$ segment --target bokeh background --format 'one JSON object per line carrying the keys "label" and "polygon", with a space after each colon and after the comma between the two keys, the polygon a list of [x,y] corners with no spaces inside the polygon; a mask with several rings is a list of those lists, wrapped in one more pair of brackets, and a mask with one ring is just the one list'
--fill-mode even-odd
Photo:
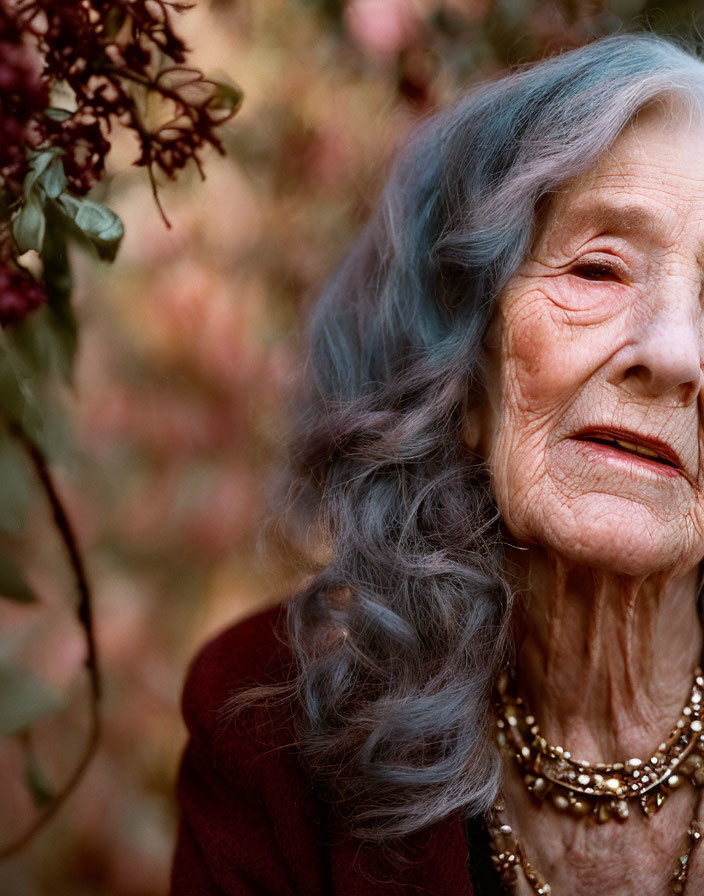
{"label": "bokeh background", "polygon": [[[57,414],[57,482],[75,524],[95,592],[96,629],[105,683],[102,744],[80,786],[54,821],[19,855],[0,865],[0,896],[155,896],[166,893],[177,818],[172,789],[185,736],[179,713],[180,692],[189,659],[200,644],[223,626],[285,596],[295,585],[295,569],[260,550],[260,535],[275,510],[267,496],[285,443],[289,389],[300,361],[300,327],[308,304],[367,216],[395,148],[415,124],[471,84],[519,63],[587,42],[598,35],[641,25],[670,34],[696,34],[698,1],[649,3],[644,0],[554,0],[196,0],[191,10],[177,17],[177,29],[193,50],[190,62],[209,76],[226,75],[244,90],[244,107],[222,133],[227,153],[206,158],[204,183],[194,170],[159,191],[171,228],[159,216],[144,170],[130,166],[138,151],[128,135],[115,133],[106,177],[93,194],[119,212],[127,230],[117,261],[109,266],[75,253],[76,303],[82,328],[75,389],[63,397],[71,426]],[[20,460],[0,474],[18,487],[5,489],[4,502],[16,501],[17,533],[13,545],[42,601],[37,605],[1,607],[0,621],[23,660],[69,698],[66,706],[31,731],[37,778],[59,785],[79,755],[88,712],[82,636],[75,622],[72,585],[44,501],[22,481],[31,476]],[[34,812],[22,778],[18,743],[0,740],[0,836],[10,839]]]}

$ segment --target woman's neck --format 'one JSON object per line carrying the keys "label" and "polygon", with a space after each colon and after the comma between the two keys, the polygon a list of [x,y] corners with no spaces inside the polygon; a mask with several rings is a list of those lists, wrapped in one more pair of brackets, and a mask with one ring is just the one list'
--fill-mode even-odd
{"label": "woman's neck", "polygon": [[576,567],[539,549],[517,552],[515,559],[525,590],[516,618],[516,690],[526,701],[548,741],[568,749],[574,758],[606,763],[649,755],[669,733],[690,693],[693,671],[702,654],[702,632],[697,609],[697,569],[677,578],[660,574],[641,581],[603,571]]}

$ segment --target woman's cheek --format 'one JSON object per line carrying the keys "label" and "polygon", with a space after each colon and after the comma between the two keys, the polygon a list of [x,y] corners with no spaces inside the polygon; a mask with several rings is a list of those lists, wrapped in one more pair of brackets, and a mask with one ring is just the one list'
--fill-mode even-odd
{"label": "woman's cheek", "polygon": [[543,407],[571,392],[600,364],[602,354],[620,341],[623,322],[632,297],[630,288],[620,284],[584,281],[565,275],[549,279],[548,283],[516,296],[507,307],[504,318],[504,369],[524,409]]}
{"label": "woman's cheek", "polygon": [[507,321],[504,360],[505,380],[509,401],[517,404],[519,409],[527,411],[545,407],[562,398],[573,382],[580,382],[582,375],[579,353],[579,342],[584,335],[574,331],[565,318],[565,312],[544,296],[539,296],[528,302]]}

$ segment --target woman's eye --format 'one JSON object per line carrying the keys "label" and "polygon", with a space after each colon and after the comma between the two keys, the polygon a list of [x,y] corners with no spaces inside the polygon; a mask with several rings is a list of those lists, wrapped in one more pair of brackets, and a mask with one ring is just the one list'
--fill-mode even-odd
{"label": "woman's eye", "polygon": [[619,271],[615,265],[600,261],[585,261],[577,264],[573,267],[571,272],[582,279],[594,281],[619,281],[622,279]]}

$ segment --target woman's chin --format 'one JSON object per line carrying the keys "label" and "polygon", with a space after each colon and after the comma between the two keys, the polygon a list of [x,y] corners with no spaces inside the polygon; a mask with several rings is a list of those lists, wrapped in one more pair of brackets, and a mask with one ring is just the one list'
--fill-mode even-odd
{"label": "woman's chin", "polygon": [[580,513],[563,505],[537,518],[523,520],[523,525],[507,525],[512,535],[525,544],[540,545],[574,563],[609,571],[615,574],[643,577],[665,571],[683,574],[700,562],[704,554],[704,543],[692,532],[688,532],[682,516],[671,520],[659,518],[646,506],[623,500],[624,507],[619,507],[617,499],[609,510],[585,507]]}
{"label": "woman's chin", "polygon": [[620,575],[640,578],[650,576],[668,570],[681,569],[684,573],[692,564],[685,563],[668,545],[641,544],[637,538],[601,540],[597,535],[592,543],[576,546],[556,539],[551,546],[553,550],[575,563]]}

